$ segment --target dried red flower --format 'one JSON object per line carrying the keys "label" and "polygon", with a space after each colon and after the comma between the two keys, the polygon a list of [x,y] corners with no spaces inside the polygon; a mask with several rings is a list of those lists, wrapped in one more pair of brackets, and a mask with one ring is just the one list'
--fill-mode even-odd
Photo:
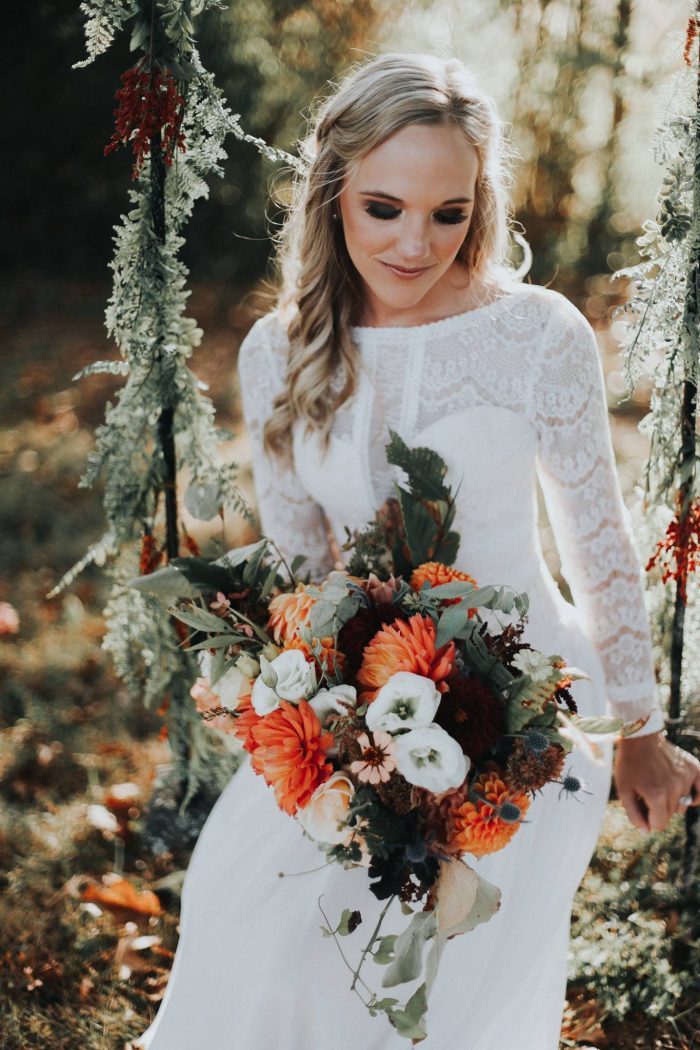
{"label": "dried red flower", "polygon": [[114,111],[115,119],[115,129],[109,144],[103,148],[105,156],[123,145],[131,144],[135,159],[132,171],[132,179],[138,177],[146,155],[150,153],[151,139],[159,134],[164,162],[168,165],[172,164],[175,148],[186,150],[184,133],[180,129],[185,100],[177,90],[176,81],[171,71],[156,69],[147,70],[142,67],[151,56],[145,56],[137,64],[121,75],[122,87],[114,94],[119,106]]}
{"label": "dried red flower", "polygon": [[668,525],[665,535],[658,543],[654,553],[646,565],[646,571],[650,571],[657,563],[661,567],[663,583],[673,578],[676,582],[681,600],[685,605],[687,599],[687,581],[690,574],[698,570],[700,566],[700,501],[692,502],[684,516],[680,507],[676,516]]}
{"label": "dried red flower", "polygon": [[141,575],[147,575],[152,573],[159,565],[163,556],[162,551],[158,547],[155,536],[151,532],[146,532],[143,537],[141,547],[139,566],[139,571]]}
{"label": "dried red flower", "polygon": [[686,31],[686,38],[683,57],[686,65],[692,66],[691,51],[698,32],[698,21],[697,16],[693,15],[689,18]]}

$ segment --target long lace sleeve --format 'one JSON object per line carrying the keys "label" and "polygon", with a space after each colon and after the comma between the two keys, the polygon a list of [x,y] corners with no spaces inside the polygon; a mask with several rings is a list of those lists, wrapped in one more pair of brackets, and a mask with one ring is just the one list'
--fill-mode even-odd
{"label": "long lace sleeve", "polygon": [[326,530],[322,509],[304,489],[294,468],[285,468],[273,457],[268,456],[263,447],[263,425],[272,412],[273,400],[282,388],[285,375],[287,343],[286,335],[273,314],[268,314],[255,322],[240,346],[238,358],[238,372],[243,415],[251,447],[253,480],[262,534],[273,540],[283,555],[290,561],[296,554],[304,554],[308,559],[300,569],[303,574],[309,573],[311,580],[319,580],[333,568],[334,562]]}
{"label": "long lace sleeve", "polygon": [[575,605],[583,614],[585,628],[602,661],[612,712],[626,722],[650,714],[647,724],[634,735],[642,735],[663,729],[663,716],[657,702],[649,623],[645,606],[641,565],[633,543],[629,514],[623,502],[611,440],[603,374],[593,329],[583,315],[562,296],[558,296],[543,340],[533,380],[532,418],[540,437],[537,471],[561,560],[563,575],[569,585]]}

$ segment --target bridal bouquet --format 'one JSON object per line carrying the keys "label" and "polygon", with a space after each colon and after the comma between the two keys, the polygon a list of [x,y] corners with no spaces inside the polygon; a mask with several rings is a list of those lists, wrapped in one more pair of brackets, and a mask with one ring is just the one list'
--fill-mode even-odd
{"label": "bridal bouquet", "polygon": [[[154,576],[179,574],[184,597],[171,612],[192,630],[188,648],[199,651],[202,674],[191,691],[201,715],[215,728],[236,738],[250,755],[253,770],[273,789],[276,802],[334,863],[366,867],[370,891],[386,904],[353,974],[352,987],[373,1015],[384,1012],[400,1034],[416,1042],[424,1038],[428,997],[446,941],[489,919],[499,907],[500,891],[476,873],[465,861],[503,849],[520,830],[538,791],[551,781],[561,785],[560,793],[584,790],[577,778],[563,769],[574,741],[589,743],[587,735],[622,730],[619,719],[579,717],[568,686],[586,675],[557,655],[544,655],[523,640],[528,598],[506,586],[479,586],[472,576],[452,568],[460,538],[451,528],[455,507],[443,460],[430,448],[409,449],[393,431],[386,456],[403,469],[408,481],[365,528],[349,535],[343,549],[353,551],[346,570],[334,571],[318,584],[298,580],[301,556],[288,565],[268,538],[235,550],[213,563],[199,558],[179,558]],[[419,982],[406,1002],[372,992],[360,975],[368,956],[384,967],[383,988]],[[363,917],[349,908],[322,932],[336,939],[352,935]],[[383,933],[381,923],[396,897],[408,920],[402,932]]]}

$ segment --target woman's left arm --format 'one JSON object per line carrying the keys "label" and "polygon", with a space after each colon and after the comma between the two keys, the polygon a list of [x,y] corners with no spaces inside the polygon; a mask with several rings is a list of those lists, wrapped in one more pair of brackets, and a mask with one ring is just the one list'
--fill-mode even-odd
{"label": "woman's left arm", "polygon": [[614,768],[617,793],[631,822],[642,830],[661,830],[674,812],[685,810],[678,798],[694,794],[693,804],[700,805],[700,761],[669,742],[663,730],[663,716],[657,702],[650,629],[644,599],[643,573],[633,540],[630,518],[623,501],[611,439],[604,379],[594,332],[586,318],[564,297],[550,292],[555,301],[534,374],[532,417],[540,437],[538,475],[561,559],[562,571],[603,664],[612,712],[627,722],[649,716],[645,725],[633,735],[618,740]]}

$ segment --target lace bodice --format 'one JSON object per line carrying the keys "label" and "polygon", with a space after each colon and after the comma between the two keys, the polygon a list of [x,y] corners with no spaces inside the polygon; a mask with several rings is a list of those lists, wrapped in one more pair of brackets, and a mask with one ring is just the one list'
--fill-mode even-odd
{"label": "lace bodice", "polygon": [[[562,294],[535,286],[517,284],[489,305],[421,326],[350,329],[361,360],[360,380],[355,394],[335,413],[328,455],[324,457],[315,435],[306,436],[301,422],[293,427],[293,469],[283,469],[262,452],[262,429],[285,378],[288,338],[274,310],[257,321],[241,344],[238,363],[243,412],[251,444],[254,480],[262,531],[273,538],[285,555],[307,554],[311,576],[318,579],[335,565],[323,514],[336,538],[370,520],[402,473],[385,461],[389,428],[396,430],[408,444],[432,446],[445,460],[454,489],[459,485],[454,526],[462,537],[456,566],[476,576],[480,583],[507,583],[530,594],[532,620],[547,622],[547,612],[572,608],[560,595],[544,561],[538,533],[536,483],[541,486],[565,576],[581,622],[603,665],[612,710],[626,721],[653,712],[642,734],[662,728],[663,720],[657,704],[649,626],[644,603],[642,575],[616,471],[610,435],[602,371],[593,329],[581,313]],[[331,385],[342,383],[343,375],[336,374]]]}

